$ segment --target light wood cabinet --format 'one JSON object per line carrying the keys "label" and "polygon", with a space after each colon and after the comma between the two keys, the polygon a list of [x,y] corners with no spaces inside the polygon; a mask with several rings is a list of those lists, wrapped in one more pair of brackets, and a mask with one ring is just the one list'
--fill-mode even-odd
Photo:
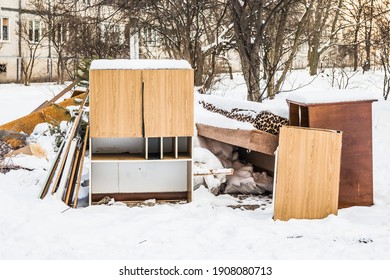
{"label": "light wood cabinet", "polygon": [[91,70],[90,75],[90,85],[91,95],[90,99],[91,137],[95,138],[114,137],[157,137],[190,136],[194,134],[193,79],[193,69],[151,70],[129,70]]}
{"label": "light wood cabinet", "polygon": [[137,71],[123,70],[95,70],[90,72],[90,109],[91,137],[95,138],[112,137],[143,137],[142,131],[143,125],[142,120],[143,116],[142,103],[142,72],[138,70]]}
{"label": "light wood cabinet", "polygon": [[[90,75],[90,122],[91,126],[90,147],[91,164],[90,203],[96,202],[104,197],[108,196],[120,201],[130,201],[151,199],[164,200],[192,200],[192,138],[194,131],[193,71],[187,62],[179,61],[163,61],[163,68],[159,60],[113,61],[94,61],[91,66]],[[176,69],[177,64],[182,66]],[[143,68],[145,64],[147,69]]]}

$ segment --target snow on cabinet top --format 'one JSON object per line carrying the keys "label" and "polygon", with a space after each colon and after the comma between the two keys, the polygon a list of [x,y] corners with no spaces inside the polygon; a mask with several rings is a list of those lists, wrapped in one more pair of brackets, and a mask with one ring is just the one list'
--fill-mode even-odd
{"label": "snow on cabinet top", "polygon": [[90,70],[117,70],[122,69],[120,70],[141,69],[192,69],[189,63],[185,60],[161,59],[111,59],[113,60],[105,59],[101,59],[99,60],[93,60],[90,67]]}
{"label": "snow on cabinet top", "polygon": [[291,101],[295,103],[306,104],[306,105],[313,104],[340,103],[345,102],[371,101],[377,101],[374,95],[366,92],[359,92],[347,90],[343,91],[343,90],[320,90],[315,92],[305,93],[294,93],[288,95],[287,101]]}

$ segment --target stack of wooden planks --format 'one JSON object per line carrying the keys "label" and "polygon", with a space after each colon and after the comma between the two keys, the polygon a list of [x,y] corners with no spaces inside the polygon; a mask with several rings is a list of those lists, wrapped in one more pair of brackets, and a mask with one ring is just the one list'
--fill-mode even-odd
{"label": "stack of wooden planks", "polygon": [[89,126],[87,126],[83,137],[80,136],[81,132],[81,120],[86,111],[85,109],[85,105],[88,95],[86,95],[79,109],[76,117],[72,123],[71,123],[64,139],[60,146],[56,156],[52,163],[51,167],[45,180],[40,195],[41,200],[50,192],[66,203],[68,205],[77,208],[78,200],[78,196],[81,184],[81,179],[83,168],[84,158],[89,137]]}

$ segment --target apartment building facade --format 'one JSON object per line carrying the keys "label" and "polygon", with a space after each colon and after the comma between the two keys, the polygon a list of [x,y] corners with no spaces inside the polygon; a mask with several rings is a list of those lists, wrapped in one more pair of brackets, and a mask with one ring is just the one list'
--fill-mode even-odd
{"label": "apartment building facade", "polygon": [[22,47],[21,42],[18,37],[19,29],[19,24],[21,16],[21,5],[22,0],[2,0],[0,3],[0,82],[17,81],[21,78],[21,72],[20,65],[21,67]]}
{"label": "apartment building facade", "polygon": [[[56,69],[58,61],[58,54],[53,44],[53,38],[50,39],[47,23],[42,20],[36,8],[30,4],[30,0],[0,0],[0,83],[15,82],[22,82],[25,75],[30,75],[26,72],[27,68],[31,69],[31,81],[52,81],[56,79],[57,73]],[[79,0],[80,7],[91,5],[91,0]],[[44,4],[53,6],[60,0],[47,0]],[[65,33],[62,40],[67,40]]]}

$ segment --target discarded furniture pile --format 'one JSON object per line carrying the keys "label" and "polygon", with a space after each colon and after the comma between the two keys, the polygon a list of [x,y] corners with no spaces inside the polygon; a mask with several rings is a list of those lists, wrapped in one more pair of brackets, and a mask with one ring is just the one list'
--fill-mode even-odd
{"label": "discarded furniture pile", "polygon": [[[340,93],[333,93],[318,99],[310,94],[302,95],[291,95],[287,101],[289,112],[289,120],[288,127],[282,118],[274,118],[278,132],[261,130],[256,120],[260,120],[260,114],[246,109],[235,108],[229,111],[224,110],[204,101],[198,102],[206,109],[233,119],[253,124],[254,129],[234,129],[205,124],[197,123],[198,135],[207,142],[216,141],[209,149],[206,144],[200,145],[212,151],[220,160],[222,167],[232,167],[230,163],[223,160],[225,152],[218,152],[215,146],[231,145],[239,152],[240,162],[248,164],[234,166],[234,173],[225,177],[214,178],[224,185],[234,185],[233,193],[248,193],[248,181],[252,192],[256,194],[255,179],[248,179],[255,174],[254,168],[266,171],[273,178],[273,203],[275,220],[288,220],[292,218],[310,219],[323,218],[331,214],[337,215],[338,209],[353,206],[368,206],[373,204],[372,149],[372,118],[371,103],[376,100],[369,95],[344,95]],[[209,179],[211,185],[215,190],[215,182]]]}
{"label": "discarded furniture pile", "polygon": [[[53,126],[58,126],[62,121],[66,121],[70,123],[66,135],[58,149],[56,156],[48,173],[47,177],[44,181],[40,198],[44,198],[48,192],[55,193],[67,204],[77,207],[77,196],[80,185],[80,181],[84,157],[88,141],[88,126],[81,124],[82,115],[87,114],[86,104],[88,96],[88,90],[77,86],[79,81],[77,80],[66,87],[52,99],[43,103],[29,114],[25,116],[0,126],[0,172],[4,173],[14,169],[20,169],[24,167],[14,166],[12,158],[17,155],[21,154],[47,158],[44,150],[36,143],[28,143],[28,139],[36,126],[42,123],[47,123]],[[55,103],[66,94],[71,97],[61,102]],[[68,108],[77,108],[74,117]]]}
{"label": "discarded furniture pile", "polygon": [[90,71],[90,157],[91,161],[90,170],[90,204],[97,203],[106,197],[122,202],[144,201],[151,199],[167,201],[192,201],[192,137],[194,133],[194,108],[193,70],[188,62],[183,60],[126,60],[92,60]]}

